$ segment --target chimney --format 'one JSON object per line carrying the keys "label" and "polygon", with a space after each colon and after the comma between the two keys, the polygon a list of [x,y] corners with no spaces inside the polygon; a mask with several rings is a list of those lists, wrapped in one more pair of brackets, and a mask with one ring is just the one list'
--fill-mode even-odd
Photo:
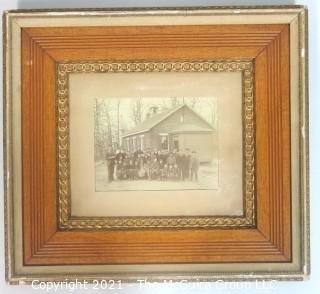
{"label": "chimney", "polygon": [[153,116],[158,113],[158,107],[156,106],[151,106],[150,108],[149,106],[149,111],[147,112],[146,117],[149,118]]}
{"label": "chimney", "polygon": [[156,106],[152,106],[151,109],[153,115],[157,113],[158,109],[158,107]]}

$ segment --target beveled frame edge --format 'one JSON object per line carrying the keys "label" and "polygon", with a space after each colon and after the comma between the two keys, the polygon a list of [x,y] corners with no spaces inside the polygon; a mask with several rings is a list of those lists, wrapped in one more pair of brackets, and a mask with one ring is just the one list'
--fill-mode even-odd
{"label": "beveled frame edge", "polygon": [[7,283],[12,284],[12,277],[14,269],[14,250],[12,245],[13,231],[12,197],[13,191],[12,192],[13,184],[12,179],[10,176],[12,169],[12,131],[11,112],[12,108],[10,103],[9,76],[10,59],[9,54],[9,19],[7,11],[4,11],[2,19],[2,24],[3,30],[2,34],[3,42],[3,111],[3,158],[4,180],[4,225],[5,259],[5,279]]}
{"label": "beveled frame edge", "polygon": [[[202,10],[219,9],[249,9],[251,13],[258,9],[274,9],[281,10],[282,13],[289,9],[293,9],[299,20],[299,93],[300,113],[299,138],[300,146],[299,151],[300,163],[301,205],[300,209],[302,213],[301,233],[303,238],[300,253],[302,258],[300,271],[288,271],[262,272],[255,273],[249,272],[243,272],[240,274],[237,272],[216,272],[212,273],[200,272],[187,274],[184,272],[177,275],[159,273],[136,275],[129,273],[129,277],[125,273],[121,276],[117,273],[109,275],[107,277],[120,279],[124,282],[137,282],[137,279],[147,278],[151,281],[162,281],[169,278],[177,282],[182,278],[191,281],[215,281],[219,280],[230,281],[274,280],[283,281],[299,281],[307,279],[310,273],[310,210],[309,187],[309,120],[308,109],[309,105],[308,98],[308,39],[307,10],[306,6],[294,5],[288,6],[251,6],[199,7],[151,8],[152,11],[159,10],[171,10],[175,11],[180,10],[197,9]],[[23,10],[13,10],[5,11],[3,15],[3,50],[4,64],[3,68],[4,120],[4,198],[5,248],[5,277],[8,284],[31,284],[34,278],[43,281],[60,281],[68,279],[69,281],[80,280],[85,280],[89,282],[95,279],[99,280],[106,279],[106,275],[79,274],[76,278],[74,275],[59,274],[49,275],[23,275],[16,272],[14,263],[13,230],[12,211],[13,207],[12,188],[12,179],[11,175],[12,169],[12,120],[12,110],[10,101],[11,93],[10,87],[11,83],[10,69],[11,63],[9,51],[10,34],[8,29],[11,21],[10,17],[14,15],[32,15],[37,12],[44,15],[48,12],[51,14],[55,12],[59,15],[78,14],[88,11],[101,11],[105,13],[115,11],[121,13],[144,10],[145,9],[95,9],[91,10],[87,9]]]}
{"label": "beveled frame edge", "polygon": [[301,172],[300,176],[301,202],[301,209],[303,212],[302,219],[303,221],[302,226],[303,242],[301,251],[303,256],[302,260],[304,264],[304,268],[303,268],[305,277],[309,277],[311,270],[311,263],[310,258],[311,254],[310,247],[310,174],[309,139],[309,61],[308,16],[308,11],[307,6],[303,8],[304,13],[299,13],[298,17],[299,19],[299,71],[299,98],[300,108],[299,119],[301,131],[299,136],[300,142],[300,166]]}
{"label": "beveled frame edge", "polygon": [[224,13],[223,9],[224,10],[232,10],[236,9],[243,10],[247,10],[251,11],[261,9],[265,10],[266,9],[288,10],[291,9],[295,10],[302,9],[307,9],[307,6],[303,5],[236,5],[226,6],[220,5],[214,6],[194,6],[190,6],[166,7],[127,7],[125,8],[121,7],[99,8],[66,8],[44,9],[19,9],[7,10],[3,13],[14,14],[22,14],[27,13],[28,15],[32,13],[45,13],[49,12],[50,14],[55,13],[59,14],[63,13],[64,15],[69,14],[73,15],[80,12],[82,13],[89,12],[87,13],[113,12],[121,14],[126,13],[124,12],[134,13],[134,12],[146,14],[146,12],[152,13],[153,11],[160,12],[167,11],[172,12],[186,10],[184,11],[193,10],[199,11],[202,10],[218,10],[219,15]]}
{"label": "beveled frame edge", "polygon": [[[57,131],[58,187],[58,211],[59,215],[58,220],[60,229],[69,230],[95,229],[93,230],[108,229],[167,228],[248,228],[255,227],[255,124],[253,83],[254,85],[254,60],[242,59],[227,59],[223,60],[165,61],[153,62],[149,61],[99,62],[88,62],[84,61],[59,63],[56,67],[57,109]],[[69,115],[69,75],[73,73],[93,73],[145,72],[240,72],[243,91],[242,97],[244,108],[242,109],[243,149],[242,155],[243,159],[243,190],[244,210],[242,216],[220,216],[210,215],[200,216],[196,215],[186,216],[170,216],[156,217],[152,216],[142,217],[72,217],[71,210],[70,168]]]}

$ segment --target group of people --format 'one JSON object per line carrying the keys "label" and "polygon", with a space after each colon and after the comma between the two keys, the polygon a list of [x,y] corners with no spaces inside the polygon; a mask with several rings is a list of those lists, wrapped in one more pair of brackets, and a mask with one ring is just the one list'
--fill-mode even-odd
{"label": "group of people", "polygon": [[136,180],[140,179],[157,180],[171,180],[176,181],[193,180],[198,181],[199,159],[196,151],[191,151],[188,149],[178,151],[174,150],[173,152],[153,150],[148,149],[144,151],[138,150],[132,153],[125,152],[122,150],[118,150],[114,153],[111,147],[107,153],[106,158],[108,173],[108,181],[111,182],[115,180]]}

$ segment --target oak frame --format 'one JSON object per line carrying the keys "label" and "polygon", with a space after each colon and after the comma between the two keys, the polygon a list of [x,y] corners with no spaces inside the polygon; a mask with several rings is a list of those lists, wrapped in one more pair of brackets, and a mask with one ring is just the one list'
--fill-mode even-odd
{"label": "oak frame", "polygon": [[[22,28],[22,98],[23,122],[22,127],[23,153],[23,185],[24,265],[98,264],[177,263],[281,262],[288,262],[292,261],[290,147],[290,95],[288,86],[290,81],[289,44],[289,26],[284,24],[273,25],[229,25],[213,26],[119,27],[51,28]],[[62,232],[57,229],[57,214],[53,207],[57,207],[56,188],[56,126],[54,74],[55,63],[67,60],[124,60],[146,60],[143,48],[156,46],[158,50],[149,50],[147,60],[180,59],[221,59],[235,56],[254,60],[255,70],[256,114],[256,189],[259,196],[257,200],[257,227],[252,229],[230,230],[186,230],[180,231],[162,230],[160,236],[158,230],[116,232]],[[130,35],[136,35],[143,32],[156,36],[146,41],[142,49],[136,48],[133,54],[130,49]],[[128,49],[122,48],[120,57],[118,48],[113,49],[112,35],[118,35],[123,29],[125,34],[120,42],[122,47],[124,42]],[[184,41],[181,46],[166,36],[175,35],[179,32]],[[168,42],[177,49],[172,51],[165,48]],[[36,115],[32,110],[36,108],[42,110]],[[222,30],[225,40],[218,36]],[[77,51],[70,49],[71,45],[77,47]],[[229,47],[230,42],[239,47]],[[184,46],[188,46],[193,50],[185,50]],[[196,39],[199,32],[203,38]],[[85,41],[90,36],[92,43]],[[98,46],[94,45],[97,40],[101,42]],[[49,177],[44,183],[44,174]],[[38,82],[32,84],[31,77]],[[259,166],[259,162],[269,163]],[[267,113],[266,109],[270,109],[271,115]],[[145,41],[142,36],[141,45]],[[5,24],[9,18],[8,12]],[[163,42],[157,43],[158,38]],[[93,236],[95,243],[90,240]]]}

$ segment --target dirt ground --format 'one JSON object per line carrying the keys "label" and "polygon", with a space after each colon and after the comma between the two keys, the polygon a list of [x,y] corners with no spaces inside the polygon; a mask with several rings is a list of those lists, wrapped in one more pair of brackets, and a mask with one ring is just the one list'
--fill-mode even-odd
{"label": "dirt ground", "polygon": [[144,190],[173,190],[196,189],[196,190],[203,189],[218,189],[218,163],[213,163],[209,165],[201,165],[199,169],[198,177],[198,181],[192,181],[188,180],[184,181],[170,181],[168,180],[164,181],[156,180],[116,180],[110,183],[108,182],[107,167],[106,162],[102,161],[95,164],[96,187],[96,191],[106,191],[137,190],[135,191]]}

